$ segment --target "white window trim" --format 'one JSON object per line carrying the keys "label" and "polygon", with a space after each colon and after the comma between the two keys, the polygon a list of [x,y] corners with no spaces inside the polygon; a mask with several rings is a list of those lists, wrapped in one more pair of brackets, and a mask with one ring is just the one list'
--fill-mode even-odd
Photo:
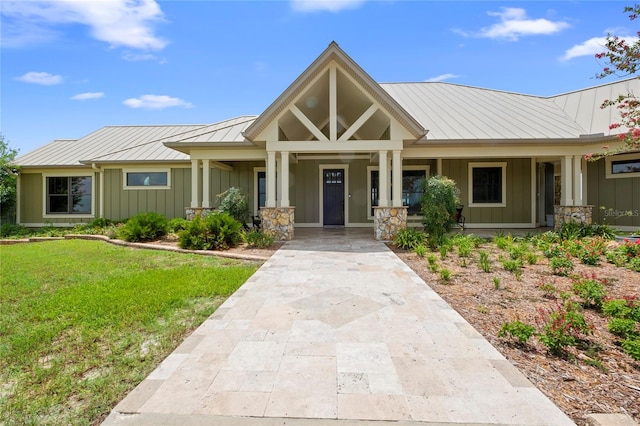
{"label": "white window trim", "polygon": [[[75,218],[95,218],[96,188],[96,177],[94,172],[61,172],[57,173],[42,173],[43,190],[42,193],[43,200],[42,207],[42,214],[43,218],[57,218],[61,219],[66,218],[66,219]],[[91,198],[91,214],[71,214],[65,213],[59,214],[51,213],[47,213],[47,192],[48,194],[47,181],[48,177],[92,177],[91,190],[92,191]]]}
{"label": "white window trim", "polygon": [[[171,189],[171,168],[122,168],[123,186],[123,190],[158,190]],[[157,173],[162,172],[167,173],[167,185],[131,186],[127,186],[127,173],[145,173],[147,172],[152,172]]]}
{"label": "white window trim", "polygon": [[344,225],[346,228],[349,224],[349,206],[350,202],[349,193],[349,164],[320,164],[319,167],[319,222],[320,226],[324,226],[324,169],[342,169],[344,173]]}
{"label": "white window trim", "polygon": [[[367,166],[367,219],[372,220],[375,218],[369,214],[372,208],[371,203],[371,171],[379,170],[379,166]],[[402,171],[423,170],[425,171],[425,179],[428,179],[430,175],[430,165],[403,165]],[[387,193],[391,196],[391,189],[392,185],[391,178],[392,170],[389,170],[390,178],[387,180],[388,184]],[[414,220],[422,219],[422,215],[412,215],[407,218]]]}
{"label": "white window trim", "polygon": [[614,161],[635,160],[640,160],[640,153],[631,153],[629,154],[621,154],[605,158],[605,175],[606,179],[631,178],[640,177],[640,172],[612,174],[612,164]]}
{"label": "white window trim", "polygon": [[[470,162],[468,165],[468,207],[506,207],[507,200],[506,185],[506,172],[507,162]],[[492,167],[494,168],[501,167],[502,171],[502,203],[473,203],[473,168]]]}
{"label": "white window trim", "polygon": [[258,181],[258,173],[261,172],[265,172],[265,181],[266,179],[266,167],[255,167],[253,168],[254,174],[254,188],[253,195],[254,195],[253,199],[254,215],[258,215],[259,208],[258,203],[258,192],[259,188]]}

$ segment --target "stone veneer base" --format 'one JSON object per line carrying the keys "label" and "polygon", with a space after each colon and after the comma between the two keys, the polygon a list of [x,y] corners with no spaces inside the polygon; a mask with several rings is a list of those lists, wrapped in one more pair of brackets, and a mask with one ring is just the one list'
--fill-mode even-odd
{"label": "stone veneer base", "polygon": [[385,241],[393,240],[398,231],[406,228],[407,218],[407,207],[374,207],[374,236],[376,240]]}
{"label": "stone veneer base", "polygon": [[563,223],[568,223],[573,222],[585,224],[592,224],[592,215],[593,205],[577,206],[572,206],[554,205],[554,229],[555,231],[559,230]]}
{"label": "stone veneer base", "polygon": [[190,207],[186,207],[185,210],[185,216],[186,220],[192,220],[197,216],[203,217],[202,216],[207,214],[209,212],[214,211],[217,209],[215,207],[211,208],[195,207],[196,208]]}
{"label": "stone veneer base", "polygon": [[264,233],[273,237],[279,241],[286,241],[294,239],[294,229],[295,207],[262,207],[259,212],[259,215],[261,219],[261,228]]}

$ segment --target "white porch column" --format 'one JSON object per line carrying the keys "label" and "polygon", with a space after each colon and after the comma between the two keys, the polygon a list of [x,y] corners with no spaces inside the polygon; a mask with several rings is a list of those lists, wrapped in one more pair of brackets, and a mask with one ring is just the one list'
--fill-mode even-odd
{"label": "white porch column", "polygon": [[573,201],[575,206],[580,206],[583,204],[581,183],[582,181],[582,156],[573,156]]}
{"label": "white porch column", "polygon": [[199,173],[199,160],[191,159],[191,184],[192,188],[191,203],[190,207],[195,208],[199,207],[198,199],[199,189],[199,181],[198,177]]}
{"label": "white porch column", "polygon": [[392,192],[392,207],[400,207],[403,205],[402,198],[402,165],[401,150],[394,150],[392,156],[392,183],[393,187]]}
{"label": "white porch column", "polygon": [[280,173],[280,207],[289,207],[289,151],[282,151],[280,154],[280,165],[279,169]]}
{"label": "white porch column", "polygon": [[389,206],[387,190],[388,186],[388,170],[387,151],[382,149],[379,153],[379,189],[378,206],[385,207]]}
{"label": "white porch column", "polygon": [[210,191],[210,159],[206,159],[202,161],[203,165],[202,194],[202,208],[211,208]]}
{"label": "white porch column", "polygon": [[267,190],[265,205],[267,207],[276,207],[276,153],[273,151],[268,151],[267,154],[266,170]]}
{"label": "white porch column", "polygon": [[565,206],[574,206],[573,195],[573,175],[572,171],[573,167],[573,161],[572,156],[564,156],[561,160],[561,204]]}

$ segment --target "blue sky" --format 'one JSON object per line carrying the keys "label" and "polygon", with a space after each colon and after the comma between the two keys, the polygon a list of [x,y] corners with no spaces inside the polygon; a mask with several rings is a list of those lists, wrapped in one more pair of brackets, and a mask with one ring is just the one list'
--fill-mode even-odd
{"label": "blue sky", "polygon": [[260,114],[333,40],[378,82],[439,81],[544,96],[554,95],[600,84],[593,76],[603,67],[595,58],[607,33],[630,37],[638,32],[638,21],[630,21],[623,11],[626,1],[530,1],[526,2],[392,1],[161,1],[145,0],[57,1],[2,0],[0,130],[12,147],[26,153],[54,139],[77,139],[105,125],[152,124],[207,124],[241,115]]}

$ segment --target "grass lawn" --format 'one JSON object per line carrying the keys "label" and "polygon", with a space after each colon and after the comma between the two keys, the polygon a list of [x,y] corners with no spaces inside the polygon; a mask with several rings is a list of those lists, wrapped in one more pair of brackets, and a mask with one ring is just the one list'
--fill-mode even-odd
{"label": "grass lawn", "polygon": [[64,240],[2,247],[0,253],[0,420],[6,424],[89,424],[101,421],[116,403],[142,380],[196,327],[255,272],[257,265],[212,257],[118,247],[101,242],[78,240]]}

